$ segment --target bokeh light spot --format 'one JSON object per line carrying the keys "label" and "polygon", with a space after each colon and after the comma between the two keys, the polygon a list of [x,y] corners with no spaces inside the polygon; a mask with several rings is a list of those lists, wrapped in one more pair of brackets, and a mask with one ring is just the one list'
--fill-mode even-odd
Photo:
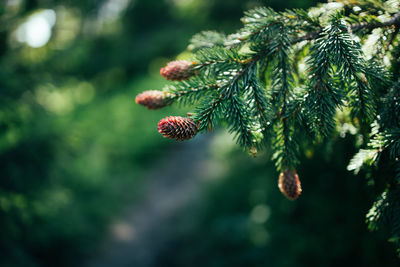
{"label": "bokeh light spot", "polygon": [[34,14],[34,15],[30,16],[26,22],[19,26],[16,33],[18,42],[26,43],[30,46],[36,48],[44,46],[50,40],[51,34],[51,30],[55,23],[56,19],[56,13],[52,9],[47,9]]}
{"label": "bokeh light spot", "polygon": [[261,224],[266,222],[270,216],[270,209],[268,206],[261,204],[256,206],[255,206],[251,212],[250,217],[253,222]]}

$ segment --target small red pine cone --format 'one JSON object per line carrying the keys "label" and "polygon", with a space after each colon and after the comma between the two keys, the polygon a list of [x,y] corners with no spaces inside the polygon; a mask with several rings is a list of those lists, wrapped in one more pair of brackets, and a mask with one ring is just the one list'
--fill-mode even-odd
{"label": "small red pine cone", "polygon": [[158,130],[163,136],[167,138],[174,139],[182,141],[184,140],[188,140],[192,138],[196,135],[197,131],[197,124],[190,118],[183,117],[177,116],[171,116],[163,119],[159,122],[158,126]]}
{"label": "small red pine cone", "polygon": [[159,109],[164,107],[168,104],[165,98],[166,94],[165,92],[154,90],[149,90],[141,93],[136,96],[135,101],[138,104],[142,105],[151,110],[154,110]]}
{"label": "small red pine cone", "polygon": [[167,64],[168,65],[160,69],[160,74],[165,78],[168,80],[177,81],[186,80],[192,76],[194,75],[194,70],[191,68],[195,63],[184,60],[175,60],[177,61],[172,61]]}
{"label": "small red pine cone", "polygon": [[301,193],[302,192],[301,185],[299,178],[299,177],[294,169],[293,171],[285,171],[280,173],[278,182],[278,186],[280,190],[288,199],[293,200],[297,199]]}

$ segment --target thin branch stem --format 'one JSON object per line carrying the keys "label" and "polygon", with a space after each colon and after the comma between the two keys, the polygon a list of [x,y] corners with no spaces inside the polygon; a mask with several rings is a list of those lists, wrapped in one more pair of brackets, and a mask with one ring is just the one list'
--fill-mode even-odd
{"label": "thin branch stem", "polygon": [[[386,27],[394,25],[400,25],[400,11],[393,16],[393,17],[388,20],[381,23],[377,22],[372,23],[364,22],[360,23],[356,23],[349,25],[349,30],[353,31],[351,32],[356,32],[363,29],[368,29],[370,30],[378,28]],[[322,30],[318,30],[320,31],[316,31],[308,33],[307,34],[294,39],[292,43],[297,43],[302,41],[315,39],[319,37],[322,32]]]}

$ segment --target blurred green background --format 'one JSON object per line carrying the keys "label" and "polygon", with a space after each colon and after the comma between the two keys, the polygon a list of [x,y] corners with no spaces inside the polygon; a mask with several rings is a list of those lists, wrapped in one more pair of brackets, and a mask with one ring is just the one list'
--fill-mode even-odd
{"label": "blurred green background", "polygon": [[[149,111],[134,103],[134,96],[143,90],[160,89],[166,82],[159,76],[159,68],[185,50],[191,36],[202,30],[214,30],[230,33],[238,29],[243,11],[256,6],[267,5],[279,10],[312,6],[318,1],[194,0],[6,0],[0,2],[0,266],[219,266],[399,266],[394,247],[386,241],[384,233],[367,233],[364,217],[372,202],[372,193],[363,176],[353,176],[345,168],[354,151],[351,135],[306,152],[300,170],[304,191],[299,201],[291,202],[282,197],[276,185],[277,175],[266,154],[251,158],[240,150],[222,128],[213,134],[197,137],[188,143],[178,143],[163,139],[156,131],[157,120],[169,115],[183,115],[189,108],[169,107],[160,111]],[[143,227],[134,229],[141,219]]]}

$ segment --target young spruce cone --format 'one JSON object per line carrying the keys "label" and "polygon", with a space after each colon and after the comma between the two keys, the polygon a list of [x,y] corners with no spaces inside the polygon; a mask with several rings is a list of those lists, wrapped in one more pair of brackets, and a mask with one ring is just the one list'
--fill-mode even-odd
{"label": "young spruce cone", "polygon": [[165,97],[166,93],[161,91],[155,90],[149,90],[141,93],[136,96],[135,101],[138,104],[142,105],[151,110],[159,109],[164,107],[168,104]]}
{"label": "young spruce cone", "polygon": [[301,188],[301,184],[299,178],[299,177],[294,169],[293,171],[285,171],[280,173],[278,182],[278,186],[281,192],[289,199],[294,200],[298,198],[301,193],[302,189]]}
{"label": "young spruce cone", "polygon": [[184,60],[175,60],[177,61],[172,61],[167,64],[168,65],[160,69],[160,74],[165,78],[168,80],[177,81],[186,80],[192,76],[194,75],[194,71],[191,66],[195,64],[194,63]]}
{"label": "young spruce cone", "polygon": [[179,141],[187,140],[192,138],[196,135],[197,131],[197,125],[192,119],[184,117],[176,116],[171,116],[160,120],[158,126],[158,130],[164,137],[172,139],[181,140]]}

